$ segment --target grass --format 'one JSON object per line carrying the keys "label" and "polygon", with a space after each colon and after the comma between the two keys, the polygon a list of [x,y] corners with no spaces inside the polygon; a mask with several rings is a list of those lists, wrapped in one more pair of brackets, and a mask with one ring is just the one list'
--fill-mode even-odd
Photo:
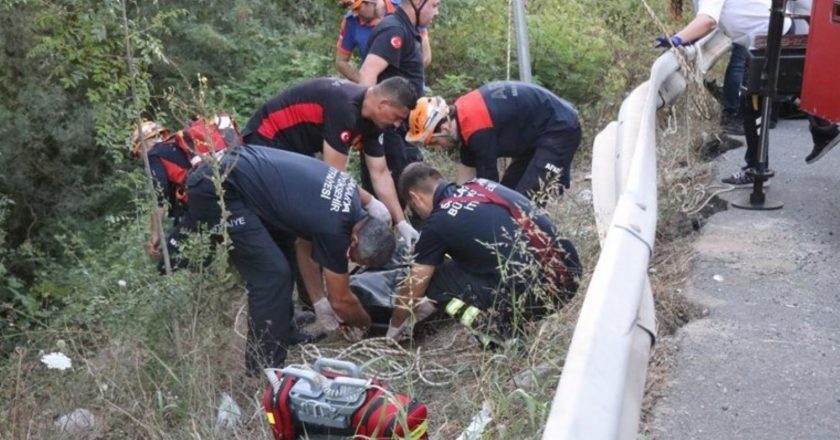
{"label": "grass", "polygon": [[[143,258],[126,250],[142,248],[140,240],[120,242],[123,252],[98,265],[86,260],[89,282],[78,287],[102,292],[100,299],[75,308],[78,318],[27,329],[5,328],[2,338],[16,345],[0,363],[0,439],[79,438],[126,439],[271,438],[259,399],[267,383],[261,378],[248,378],[243,371],[246,293],[236,279],[215,279],[202,275],[179,274],[165,281],[141,271],[151,269],[147,266],[119,268],[133,275],[127,293],[110,287],[116,262]],[[585,271],[577,298],[530,330],[527,343],[492,351],[481,350],[458,324],[443,323],[430,334],[399,348],[377,339],[353,346],[336,336],[316,346],[298,347],[289,352],[289,362],[311,362],[320,355],[341,356],[361,362],[369,372],[378,372],[394,391],[410,394],[429,405],[431,438],[448,439],[457,437],[485,402],[489,403],[493,419],[484,438],[540,438],[586,288],[599,253],[591,202],[582,192],[591,189],[588,180],[592,138],[607,121],[614,119],[622,97],[616,96],[614,102],[596,103],[583,108],[585,139],[576,157],[571,191],[546,206],[559,229],[559,235],[576,243]],[[693,100],[704,99],[704,92],[694,88],[675,104],[671,124],[675,132],[661,130],[659,142],[660,207],[656,254],[650,267],[658,320],[658,344],[654,349],[648,376],[644,414],[648,413],[662,389],[669,365],[669,337],[678,327],[702,312],[679,294],[691,264],[690,235],[708,211],[689,214],[704,197],[704,185],[710,177],[710,166],[701,160],[700,131],[714,132],[709,121],[698,115]],[[616,54],[617,61],[626,67],[628,88],[638,84],[657,53],[633,48]],[[97,416],[94,431],[58,435],[53,419],[78,408],[87,408]],[[224,392],[232,396],[242,410],[241,424],[235,432],[216,432],[216,416]],[[60,350],[72,358],[75,366],[66,372],[48,370],[38,361],[42,353]],[[427,153],[428,160],[440,166],[445,175],[454,175],[454,161],[439,153]],[[109,312],[110,303],[131,295],[141,303]],[[649,29],[641,29],[629,37],[639,41],[649,37]],[[108,320],[84,319],[85,314],[107,315]],[[146,225],[142,215],[132,227],[138,230]],[[667,127],[667,115],[662,114],[662,128]],[[140,324],[122,326],[142,317]]]}

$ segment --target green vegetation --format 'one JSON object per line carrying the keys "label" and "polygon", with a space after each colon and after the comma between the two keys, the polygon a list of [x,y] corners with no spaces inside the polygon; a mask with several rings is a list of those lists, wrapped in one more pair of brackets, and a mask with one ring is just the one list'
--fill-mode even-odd
{"label": "green vegetation", "polygon": [[[2,0],[0,7],[0,205],[0,383],[0,438],[52,438],[52,418],[84,406],[96,413],[98,438],[212,438],[221,392],[230,393],[244,409],[245,421],[236,438],[269,438],[257,405],[262,380],[243,378],[241,338],[245,289],[223,264],[161,278],[142,250],[148,235],[149,200],[141,167],[125,145],[134,123],[119,1],[83,0]],[[128,0],[129,34],[139,72],[138,85],[143,115],[175,128],[189,115],[209,109],[227,109],[243,124],[257,105],[287,85],[316,76],[334,75],[333,53],[340,13],[333,0],[295,2],[288,0]],[[657,52],[650,49],[651,36],[659,33],[639,1],[546,0],[529,4],[534,78],[579,106],[589,139],[615,113],[623,92],[644,77]],[[532,367],[548,361],[552,374],[558,371],[576,306],[554,317],[523,356],[519,348],[493,354],[460,345],[451,346],[462,364],[448,364],[471,398],[409,381],[397,381],[393,386],[413,388],[432,407],[432,432],[453,439],[485,399],[492,402],[495,422],[491,438],[533,438],[539,435],[555,383],[549,378],[535,391],[510,388],[512,358]],[[441,14],[432,28],[433,64],[427,73],[430,89],[450,99],[487,81],[518,76],[514,52],[508,64],[509,25],[506,0],[443,0]],[[598,256],[590,206],[571,195],[551,208],[562,230],[577,243],[589,271]],[[62,351],[75,360],[72,371],[50,372],[38,362],[39,352]],[[577,160],[577,179],[587,175],[590,141],[585,140]],[[190,250],[199,256],[204,248],[198,237]],[[333,341],[327,347],[347,345]]]}

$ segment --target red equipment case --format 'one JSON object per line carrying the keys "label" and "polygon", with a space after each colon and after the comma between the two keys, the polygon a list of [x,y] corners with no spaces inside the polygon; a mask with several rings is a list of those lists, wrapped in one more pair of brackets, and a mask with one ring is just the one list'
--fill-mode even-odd
{"label": "red equipment case", "polygon": [[821,117],[833,122],[840,122],[840,0],[813,0],[810,22],[809,36],[805,62],[801,103],[800,107],[810,114]]}

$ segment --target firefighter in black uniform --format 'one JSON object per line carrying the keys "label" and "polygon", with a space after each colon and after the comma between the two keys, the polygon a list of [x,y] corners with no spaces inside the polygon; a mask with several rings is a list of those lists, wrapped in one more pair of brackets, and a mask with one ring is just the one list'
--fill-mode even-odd
{"label": "firefighter in black uniform", "polygon": [[[403,0],[393,14],[387,16],[374,28],[368,40],[368,52],[359,71],[359,84],[370,86],[393,77],[402,77],[408,79],[414,87],[419,96],[424,96],[424,63],[421,32],[417,28],[428,26],[437,15],[441,0]],[[396,183],[404,167],[409,163],[422,160],[420,149],[404,143],[405,127],[393,130],[386,130],[384,138],[385,153],[388,166]],[[362,183],[365,188],[370,188],[369,178],[363,170]]]}
{"label": "firefighter in black uniform", "polygon": [[173,219],[173,226],[167,237],[166,243],[172,268],[183,268],[187,262],[179,257],[179,245],[186,237],[186,232],[194,228],[186,206],[186,195],[184,186],[187,174],[192,167],[189,155],[176,145],[174,139],[168,137],[166,130],[153,121],[144,121],[141,127],[142,137],[135,128],[132,138],[132,151],[136,157],[140,157],[141,150],[145,149],[154,183],[158,201],[158,206],[152,212],[150,220],[151,237],[145,248],[148,255],[159,262],[158,267],[162,274],[165,270],[161,255],[161,237],[157,227],[158,221],[167,216]]}
{"label": "firefighter in black uniform", "polygon": [[511,81],[500,81],[487,84],[458,98],[452,106],[447,106],[443,99],[437,97],[421,99],[409,118],[409,133],[406,140],[413,143],[448,148],[459,147],[461,163],[458,172],[458,182],[463,182],[475,177],[498,181],[497,158],[508,157],[513,159],[500,183],[525,195],[539,188],[541,178],[545,180],[548,173],[560,173],[560,184],[567,189],[570,183],[570,171],[572,160],[581,140],[581,130],[577,112],[573,106],[544,88],[526,83]]}
{"label": "firefighter in black uniform", "polygon": [[[557,239],[554,225],[546,215],[534,210],[526,197],[497,183],[481,179],[459,185],[445,181],[436,169],[425,163],[414,163],[405,169],[399,183],[400,192],[417,215],[424,219],[420,237],[414,249],[415,254],[409,280],[398,292],[388,337],[397,337],[407,329],[412,307],[417,321],[431,314],[428,300],[476,331],[475,322],[493,327],[504,335],[513,329],[524,320],[538,319],[549,307],[561,305],[575,293],[580,272],[580,263],[574,246],[569,240]],[[543,286],[543,294],[534,293],[536,285]]]}
{"label": "firefighter in black uniform", "polygon": [[[287,258],[275,241],[289,236],[301,238],[297,258],[319,321],[326,329],[337,329],[340,323],[364,331],[371,325],[370,318],[349,289],[348,259],[365,266],[378,266],[386,263],[394,250],[395,240],[387,224],[367,214],[362,206],[369,203],[370,194],[360,190],[349,175],[313,158],[285,151],[258,146],[242,145],[226,153],[221,161],[222,173],[229,173],[223,183],[226,209],[230,212],[226,225],[232,244],[229,256],[246,283],[249,299],[249,332],[245,365],[253,374],[266,367],[280,367],[284,364],[287,346],[300,341],[292,327],[293,310],[292,303],[293,276]],[[211,228],[219,228],[220,209],[209,166],[205,164],[193,171],[188,178],[189,211],[198,224]]]}
{"label": "firefighter in black uniform", "polygon": [[408,242],[416,240],[417,232],[405,219],[397,198],[395,183],[388,171],[382,144],[382,129],[401,124],[415,104],[419,96],[406,79],[395,78],[371,87],[362,86],[335,78],[320,78],[301,83],[285,90],[264,104],[249,120],[243,132],[244,143],[267,146],[311,156],[321,152],[325,162],[341,171],[345,169],[350,148],[358,148],[365,153],[365,168],[373,177],[373,191],[384,202],[384,206],[376,199],[372,199],[374,205],[366,207],[373,215],[385,221],[393,219],[402,237]]}

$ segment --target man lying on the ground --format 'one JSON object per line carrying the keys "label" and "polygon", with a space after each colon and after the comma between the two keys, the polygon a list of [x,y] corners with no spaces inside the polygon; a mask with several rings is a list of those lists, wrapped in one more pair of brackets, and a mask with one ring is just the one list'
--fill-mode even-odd
{"label": "man lying on the ground", "polygon": [[424,220],[408,280],[398,292],[387,336],[397,338],[411,325],[411,314],[417,322],[434,311],[428,300],[470,328],[480,321],[482,327],[488,324],[503,335],[519,329],[525,321],[538,319],[553,307],[560,306],[573,295],[577,288],[576,280],[581,270],[576,250],[570,241],[556,238],[555,227],[547,216],[536,211],[526,197],[497,183],[481,179],[458,185],[444,180],[438,170],[425,163],[415,163],[406,168],[399,182],[400,195],[405,198],[413,211]]}

